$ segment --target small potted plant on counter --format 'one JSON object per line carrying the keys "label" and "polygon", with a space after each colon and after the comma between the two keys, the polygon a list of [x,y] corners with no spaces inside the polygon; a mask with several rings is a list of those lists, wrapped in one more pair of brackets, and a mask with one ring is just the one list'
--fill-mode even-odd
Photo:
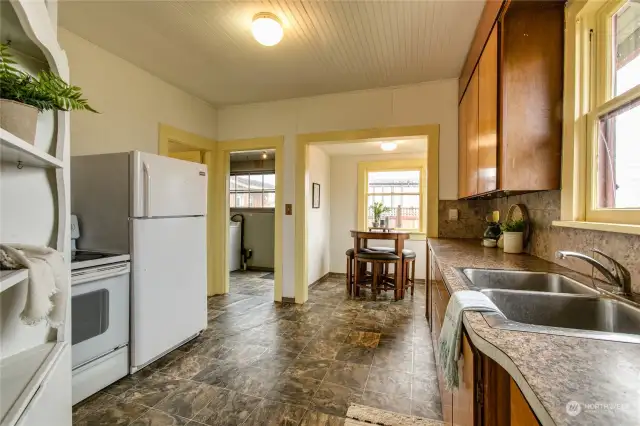
{"label": "small potted plant on counter", "polygon": [[16,68],[17,63],[9,51],[9,44],[0,43],[0,127],[27,142],[34,144],[38,116],[38,112],[50,110],[85,110],[96,112],[82,96],[81,88],[68,84],[57,75],[49,71],[40,71],[36,77]]}
{"label": "small potted plant on counter", "polygon": [[382,214],[392,211],[393,210],[389,207],[385,207],[383,203],[384,202],[374,202],[370,207],[374,217],[374,220],[372,225],[375,229],[376,228],[380,226],[380,219]]}
{"label": "small potted plant on counter", "polygon": [[503,240],[504,247],[503,249],[505,253],[511,253],[515,254],[523,252],[523,242],[525,226],[525,221],[522,219],[509,219],[501,225],[504,237],[504,242]]}

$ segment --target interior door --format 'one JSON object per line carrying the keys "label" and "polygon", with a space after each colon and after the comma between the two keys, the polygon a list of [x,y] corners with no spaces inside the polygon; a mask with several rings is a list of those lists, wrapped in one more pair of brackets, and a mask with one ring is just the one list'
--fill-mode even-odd
{"label": "interior door", "polygon": [[133,184],[132,217],[154,217],[191,216],[206,215],[207,199],[207,169],[206,165],[135,151],[132,156],[132,178]]}
{"label": "interior door", "polygon": [[202,217],[136,219],[132,220],[132,251],[131,364],[134,371],[205,328],[207,324],[206,228],[206,219]]}

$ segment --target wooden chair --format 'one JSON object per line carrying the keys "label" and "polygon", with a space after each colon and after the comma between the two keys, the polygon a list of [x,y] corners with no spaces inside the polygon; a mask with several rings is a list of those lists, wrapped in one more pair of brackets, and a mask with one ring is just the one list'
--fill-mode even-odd
{"label": "wooden chair", "polygon": [[[376,300],[377,294],[381,291],[385,291],[390,289],[394,290],[395,286],[384,279],[383,273],[383,268],[388,267],[385,265],[393,264],[400,259],[395,253],[381,252],[377,252],[370,250],[355,253],[355,262],[353,287],[355,296],[359,296],[359,288],[370,288],[373,296],[373,300]],[[359,263],[372,263],[372,272],[370,277],[366,275],[362,277],[362,270]]]}

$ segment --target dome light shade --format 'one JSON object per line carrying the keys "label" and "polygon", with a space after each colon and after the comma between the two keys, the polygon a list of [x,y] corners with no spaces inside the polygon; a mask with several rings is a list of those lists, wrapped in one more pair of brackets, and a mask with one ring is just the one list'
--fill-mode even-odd
{"label": "dome light shade", "polygon": [[251,29],[254,37],[259,43],[265,46],[273,46],[280,42],[283,36],[283,28],[281,23],[277,16],[271,13],[263,12],[264,13],[259,13],[254,16]]}
{"label": "dome light shade", "polygon": [[392,151],[396,149],[397,148],[397,144],[394,142],[382,142],[380,146],[383,151]]}

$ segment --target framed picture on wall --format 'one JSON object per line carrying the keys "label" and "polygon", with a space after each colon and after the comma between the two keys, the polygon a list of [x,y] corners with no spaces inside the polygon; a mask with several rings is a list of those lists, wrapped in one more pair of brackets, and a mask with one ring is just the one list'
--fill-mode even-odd
{"label": "framed picture on wall", "polygon": [[317,209],[320,207],[320,184],[316,183],[312,183],[312,208]]}

